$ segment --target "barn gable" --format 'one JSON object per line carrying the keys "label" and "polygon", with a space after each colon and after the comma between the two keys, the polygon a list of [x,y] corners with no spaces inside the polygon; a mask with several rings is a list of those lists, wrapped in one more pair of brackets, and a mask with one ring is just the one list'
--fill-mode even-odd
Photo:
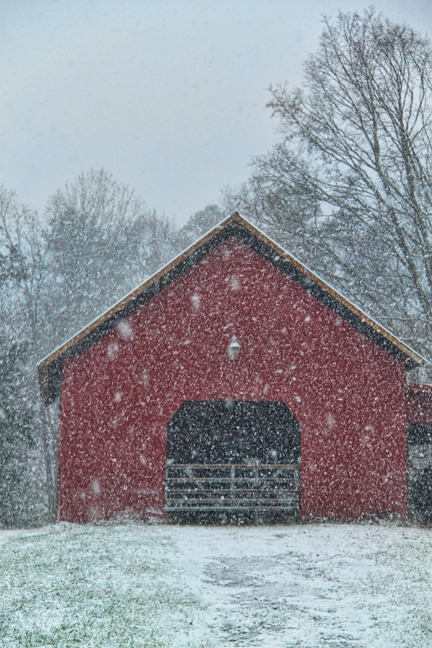
{"label": "barn gable", "polygon": [[405,359],[407,369],[413,368],[426,362],[422,357],[363,312],[300,262],[284,250],[235,211],[231,216],[226,219],[184,252],[108,310],[101,316],[39,363],[38,372],[42,398],[47,405],[52,402],[61,394],[62,364],[65,359],[77,357],[88,349],[138,308],[144,305],[161,291],[203,259],[220,245],[232,237],[236,237],[305,289],[309,293],[340,316],[356,329],[392,356]]}

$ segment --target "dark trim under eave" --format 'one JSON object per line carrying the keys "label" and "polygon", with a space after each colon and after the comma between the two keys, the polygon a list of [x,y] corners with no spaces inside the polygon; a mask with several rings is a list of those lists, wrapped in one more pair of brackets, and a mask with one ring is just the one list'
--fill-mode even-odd
{"label": "dark trim under eave", "polygon": [[300,285],[308,292],[383,349],[394,357],[405,358],[407,369],[415,368],[417,363],[360,317],[286,259],[280,256],[277,252],[238,222],[233,221],[225,227],[144,290],[68,349],[60,356],[47,365],[40,366],[41,381],[44,385],[44,399],[47,404],[51,403],[61,394],[62,359],[78,357],[117,325],[122,319],[126,318],[200,261],[223,242],[234,236],[243,242]]}

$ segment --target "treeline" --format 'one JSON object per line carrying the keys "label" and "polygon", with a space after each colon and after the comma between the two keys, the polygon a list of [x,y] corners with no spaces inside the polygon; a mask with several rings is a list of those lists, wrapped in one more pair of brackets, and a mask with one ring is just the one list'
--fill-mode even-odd
{"label": "treeline", "polygon": [[215,204],[194,215],[183,229],[177,228],[172,221],[150,209],[134,191],[118,182],[108,172],[91,170],[65,186],[48,199],[44,213],[40,214],[20,203],[16,194],[0,186],[0,526],[43,523],[56,518],[56,495],[58,404],[46,409],[40,399],[36,373],[36,363],[143,281],[196,239],[203,230],[222,220],[226,213]]}
{"label": "treeline", "polygon": [[35,368],[38,361],[236,208],[243,214],[409,344],[432,359],[431,320],[432,280],[432,173],[431,162],[432,122],[432,52],[430,42],[405,25],[396,25],[370,9],[362,15],[339,13],[335,20],[325,20],[319,47],[305,62],[303,89],[290,90],[286,84],[271,89],[270,107],[279,124],[279,140],[269,153],[254,160],[250,179],[239,188],[225,191],[218,205],[211,205],[193,215],[181,230],[167,218],[148,208],[142,199],[103,170],[84,173],[49,198],[45,212],[41,215],[21,204],[13,193],[2,187],[0,195],[0,525],[44,523],[55,518],[57,408],[44,408],[39,399]]}

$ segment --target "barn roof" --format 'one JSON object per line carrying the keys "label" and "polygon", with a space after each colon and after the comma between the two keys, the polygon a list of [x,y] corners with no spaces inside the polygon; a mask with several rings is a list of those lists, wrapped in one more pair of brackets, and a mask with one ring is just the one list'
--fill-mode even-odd
{"label": "barn roof", "polygon": [[413,383],[409,383],[407,386],[407,393],[410,393],[414,395],[417,394],[426,394],[432,397],[432,385],[426,384]]}
{"label": "barn roof", "polygon": [[45,403],[50,404],[61,392],[62,359],[78,356],[111,330],[122,320],[202,259],[224,241],[233,236],[237,237],[302,286],[311,294],[342,317],[358,330],[392,355],[406,359],[407,368],[413,368],[427,362],[426,360],[367,315],[299,261],[280,247],[266,235],[237,213],[234,212],[200,239],[79,332],[55,350],[38,364],[39,379],[42,397]]}

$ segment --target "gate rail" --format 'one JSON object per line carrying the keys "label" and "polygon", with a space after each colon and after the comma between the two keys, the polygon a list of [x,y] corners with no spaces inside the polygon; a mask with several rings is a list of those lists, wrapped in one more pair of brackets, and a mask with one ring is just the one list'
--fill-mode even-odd
{"label": "gate rail", "polygon": [[198,512],[218,511],[223,512],[238,511],[280,512],[298,514],[300,510],[300,466],[291,464],[260,464],[251,466],[243,464],[168,464],[164,467],[165,473],[165,512]]}

